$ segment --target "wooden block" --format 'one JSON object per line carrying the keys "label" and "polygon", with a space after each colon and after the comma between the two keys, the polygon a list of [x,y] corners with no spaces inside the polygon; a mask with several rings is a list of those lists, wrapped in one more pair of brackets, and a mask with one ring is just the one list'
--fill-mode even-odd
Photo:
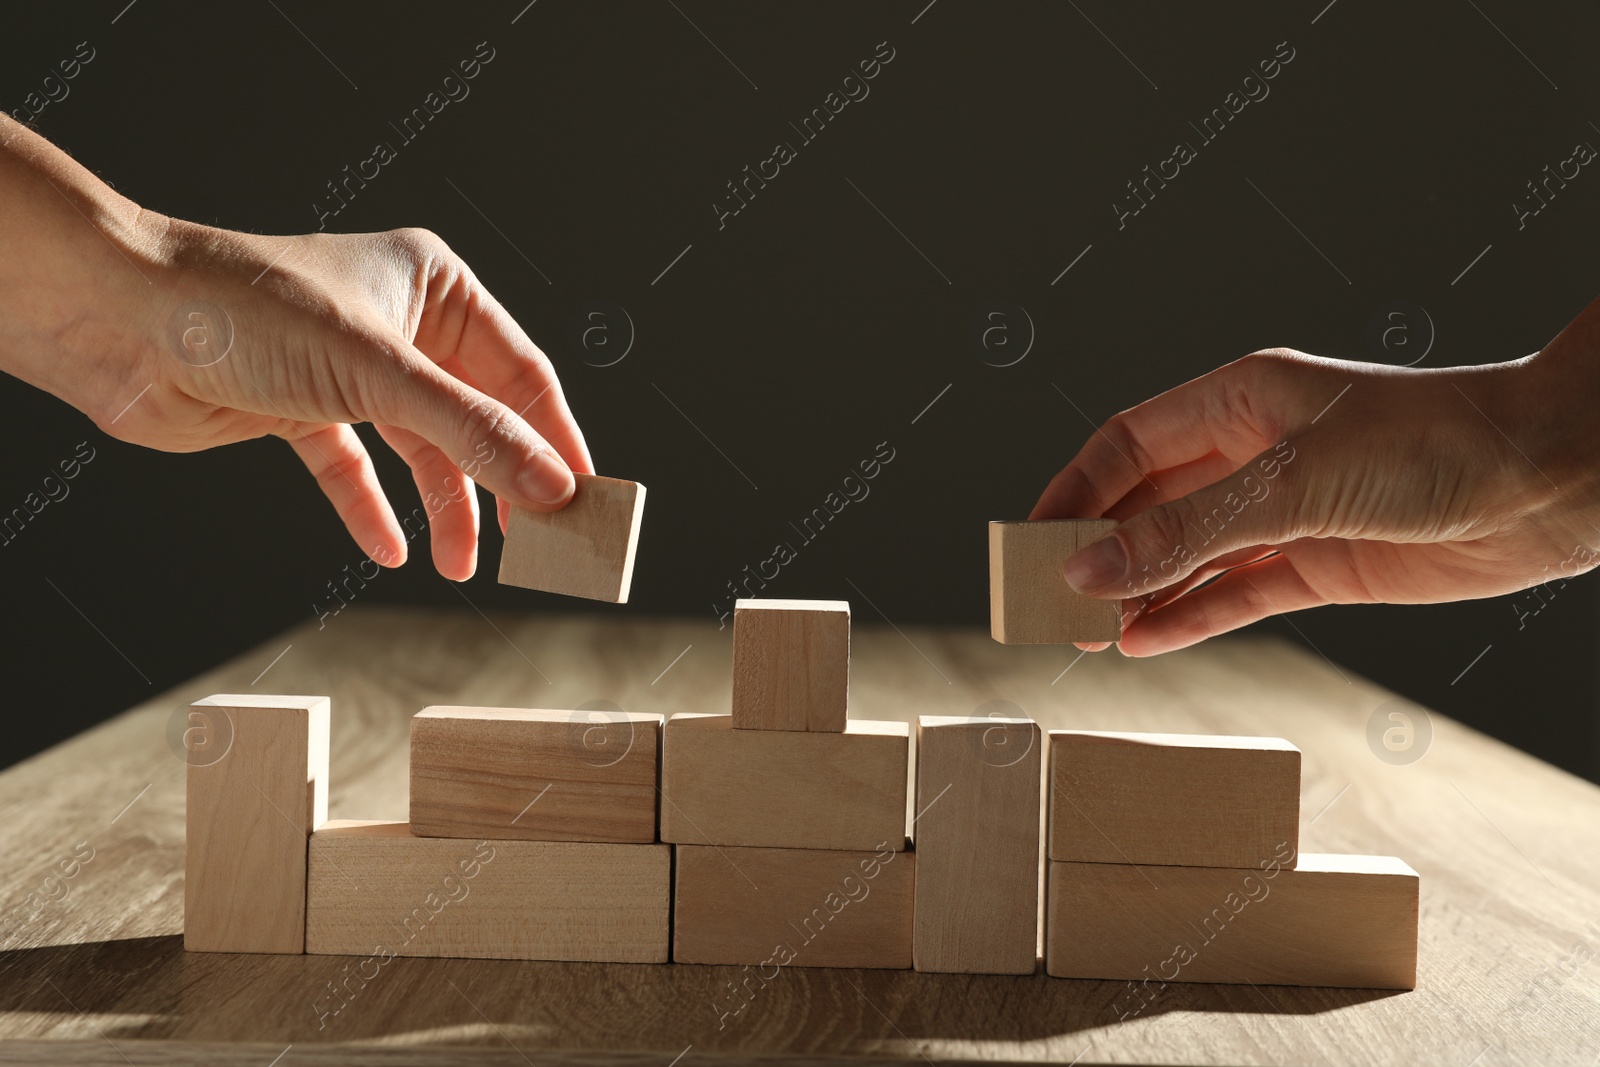
{"label": "wooden block", "polygon": [[311,836],[305,950],[315,954],[523,959],[602,962],[662,963],[668,961],[671,855],[666,845],[480,840],[417,837],[401,822],[334,821]]}
{"label": "wooden block", "polygon": [[1060,644],[1076,642],[1117,642],[1121,636],[1121,602],[1082,596],[1074,592],[1062,576],[1060,567],[1066,559],[1113,530],[1117,524],[1107,519],[989,522],[991,633],[994,639],[1005,644]]}
{"label": "wooden block", "polygon": [[739,599],[735,607],[732,710],[734,728],[751,729],[843,732],[846,723],[848,694],[850,610],[847,601],[774,599]]}
{"label": "wooden block", "polygon": [[729,715],[677,714],[667,721],[664,731],[661,818],[661,839],[672,843],[845,850],[904,849],[906,842],[906,783],[908,768],[909,724],[851,719],[842,733],[734,730]]}
{"label": "wooden block", "polygon": [[911,965],[913,899],[917,864],[916,853],[883,849],[876,852],[676,845],[673,939],[674,962],[778,967],[907,968]]}
{"label": "wooden block", "polygon": [[327,819],[330,707],[329,697],[221,694],[191,704],[185,742],[187,768],[184,909],[184,947],[191,951],[298,953],[305,951],[305,906],[308,836]]}
{"label": "wooden block", "polygon": [[1023,718],[978,719],[922,715],[918,722],[916,823],[913,829],[918,857],[913,948],[915,970],[929,972],[1015,974],[1034,974],[1037,957],[1040,843],[1041,734],[1036,722]]}
{"label": "wooden block", "polygon": [[1292,851],[1298,848],[1301,753],[1295,746],[1280,738],[1052,730],[1049,734],[1048,853],[1050,860],[1253,868],[1285,842]]}
{"label": "wooden block", "polygon": [[1286,847],[1279,856],[1254,869],[1051,863],[1048,878],[1046,971],[1056,977],[1126,980],[1139,985],[1120,995],[1115,1007],[1124,1017],[1154,996],[1164,981],[1217,982],[1413,989],[1416,983],[1419,879],[1415,871],[1395,857],[1302,855],[1294,869],[1283,862],[1291,855]]}
{"label": "wooden block", "polygon": [[618,603],[627,603],[646,488],[638,483],[578,473],[574,498],[560,510],[544,514],[513,507],[508,520],[499,576],[501,584]]}
{"label": "wooden block", "polygon": [[659,737],[663,718],[658,714],[437,706],[424,709],[412,718],[410,761],[410,827],[413,834],[436,837],[625,843],[648,843],[656,841]]}

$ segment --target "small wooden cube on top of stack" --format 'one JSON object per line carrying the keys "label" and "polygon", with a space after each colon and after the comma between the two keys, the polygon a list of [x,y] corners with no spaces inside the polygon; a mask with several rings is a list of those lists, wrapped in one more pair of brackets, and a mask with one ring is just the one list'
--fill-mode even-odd
{"label": "small wooden cube on top of stack", "polygon": [[665,723],[661,837],[676,846],[673,954],[675,962],[761,966],[910,967],[915,856],[907,849],[906,821],[909,730],[908,723],[848,718],[850,606],[844,601],[745,599],[736,603],[731,715],[677,714]]}

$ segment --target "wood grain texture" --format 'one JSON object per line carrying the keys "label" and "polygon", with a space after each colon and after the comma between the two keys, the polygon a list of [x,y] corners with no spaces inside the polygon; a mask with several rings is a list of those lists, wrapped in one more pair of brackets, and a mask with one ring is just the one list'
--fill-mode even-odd
{"label": "wood grain texture", "polygon": [[[999,1061],[1258,1065],[1325,1062],[1351,1066],[1532,1063],[1592,1067],[1600,1051],[1600,990],[1574,946],[1600,947],[1600,790],[1434,712],[1428,755],[1403,768],[1379,760],[1365,742],[1367,721],[1396,695],[1278,639],[1234,636],[1147,660],[1089,654],[1053,646],[999,646],[984,630],[862,623],[853,626],[852,701],[878,716],[914,722],[920,714],[966,715],[1001,694],[1046,727],[1284,736],[1304,752],[1302,849],[1309,852],[1400,855],[1422,876],[1417,992],[1172,982],[1145,1011],[1125,1019],[1127,982],[790,967],[726,1027],[709,1007],[752,973],[737,967],[396,958],[363,987],[357,957],[183,952],[184,763],[167,745],[167,723],[197,697],[243,690],[278,658],[257,686],[333,697],[330,816],[406,819],[410,717],[427,704],[569,707],[604,698],[630,710],[669,713],[729,707],[732,628],[700,620],[381,608],[355,604],[320,626],[315,618],[65,743],[0,773],[0,1054],[21,1061],[268,1064],[293,1042],[280,1067],[306,1062],[667,1064],[693,1045],[678,1067],[709,1061]],[[343,980],[355,993],[336,1013],[322,1018],[311,1004]]]}
{"label": "wood grain texture", "polygon": [[1407,989],[1416,987],[1419,879],[1414,869],[1393,857],[1305,854],[1293,868],[1281,864],[1291,857],[1285,852],[1253,869],[1086,863],[1050,863],[1047,896],[1046,972],[1059,977],[1115,979],[1136,983],[1122,999],[1125,1010],[1136,1010],[1156,998],[1164,982],[1213,982]]}
{"label": "wood grain texture", "polygon": [[908,723],[851,719],[843,733],[736,730],[727,715],[677,714],[665,724],[662,767],[661,840],[674,843],[872,851],[882,845],[898,850],[905,848],[909,731]]}
{"label": "wood grain texture", "polygon": [[918,859],[913,942],[914,965],[917,971],[985,974],[1033,974],[1036,967],[1039,924],[1042,735],[1031,719],[921,716],[917,728],[917,819],[914,831]]}
{"label": "wood grain texture", "polygon": [[656,841],[661,715],[615,711],[555,710],[437,706],[424,709],[411,719],[410,824],[412,834],[438,837],[627,843],[648,843]]}
{"label": "wood grain texture", "polygon": [[913,895],[917,874],[917,854],[884,848],[874,852],[680,845],[675,847],[673,958],[676,963],[748,965],[756,969],[756,985],[724,997],[712,1007],[722,1019],[739,1015],[762,986],[781,980],[781,969],[791,967],[902,968],[911,967]]}
{"label": "wood grain texture", "polygon": [[1298,847],[1302,753],[1282,738],[1133,732],[1053,731],[1049,732],[1048,853],[1050,860],[1219,867],[1254,867],[1286,842],[1292,854]]}
{"label": "wood grain texture", "polygon": [[[307,953],[376,957],[378,963],[359,975],[367,982],[391,957],[410,956],[643,963],[668,961],[671,856],[667,846],[507,840],[476,841],[413,836],[405,823],[340,820],[312,834],[310,843],[305,941]],[[326,998],[322,1007],[330,1011],[337,1003]]]}
{"label": "wood grain texture", "polygon": [[993,521],[989,523],[989,554],[991,637],[1004,644],[1062,644],[1076,642],[1116,642],[1121,637],[1121,602],[1082,596],[1074,592],[1061,575],[1060,566],[1067,558],[1110,532],[1118,524],[1106,518],[1027,521]]}
{"label": "wood grain texture", "polygon": [[511,507],[498,579],[502,584],[622,604],[628,600],[646,489],[639,483],[575,472],[576,489],[570,502],[558,511],[545,513]]}
{"label": "wood grain texture", "polygon": [[220,693],[193,703],[181,738],[187,764],[184,941],[188,951],[294,953],[304,952],[307,836],[327,819],[330,715],[330,698]]}
{"label": "wood grain texture", "polygon": [[737,729],[749,729],[844,732],[847,718],[849,665],[850,609],[847,601],[766,599],[738,599],[735,608],[733,671],[732,726]]}

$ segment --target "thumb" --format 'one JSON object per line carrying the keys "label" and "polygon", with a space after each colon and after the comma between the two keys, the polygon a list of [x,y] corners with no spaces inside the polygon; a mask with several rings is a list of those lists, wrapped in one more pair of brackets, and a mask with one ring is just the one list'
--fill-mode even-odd
{"label": "thumb", "polygon": [[450,374],[407,344],[397,359],[365,362],[358,393],[364,401],[357,413],[366,420],[410,430],[438,448],[455,465],[502,500],[530,510],[551,511],[565,504],[574,493],[575,481],[571,469],[551,445],[512,409]]}
{"label": "thumb", "polygon": [[1147,595],[1180,582],[1204,564],[1244,547],[1280,544],[1303,535],[1302,487],[1307,465],[1289,442],[1283,442],[1246,463],[1228,477],[1185,496],[1149,507],[1064,562],[1061,574],[1077,593],[1100,597],[1129,597]]}

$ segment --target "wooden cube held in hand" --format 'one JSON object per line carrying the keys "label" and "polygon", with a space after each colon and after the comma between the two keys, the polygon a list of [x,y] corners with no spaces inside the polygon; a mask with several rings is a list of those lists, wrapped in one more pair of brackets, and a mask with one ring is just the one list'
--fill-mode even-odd
{"label": "wooden cube held in hand", "polygon": [[499,574],[501,584],[618,603],[627,603],[646,489],[639,483],[577,473],[573,499],[559,511],[543,513],[512,507],[508,521]]}
{"label": "wooden cube held in hand", "polygon": [[1121,636],[1121,601],[1083,596],[1073,591],[1059,570],[1067,558],[1113,531],[1117,523],[1106,518],[1031,521],[991,521],[989,525],[991,632],[994,639],[1005,644],[1064,644],[1078,642],[1117,642]]}

